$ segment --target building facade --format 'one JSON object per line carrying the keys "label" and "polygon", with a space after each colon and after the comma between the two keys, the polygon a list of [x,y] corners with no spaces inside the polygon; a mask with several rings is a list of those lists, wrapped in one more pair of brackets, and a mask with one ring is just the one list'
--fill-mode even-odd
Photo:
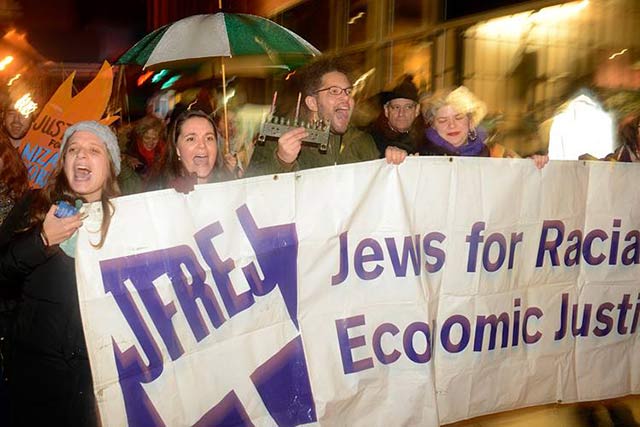
{"label": "building facade", "polygon": [[637,107],[639,55],[635,30],[640,22],[640,3],[632,0],[532,1],[505,1],[483,2],[484,6],[470,2],[415,0],[382,0],[320,1],[308,0],[300,2],[286,10],[267,15],[317,44],[322,51],[348,54],[362,64],[363,72],[374,71],[366,89],[365,97],[390,85],[404,73],[412,74],[422,94],[428,94],[438,89],[464,84],[488,104],[490,125],[502,143],[525,155],[546,150],[548,122],[574,93],[587,88],[610,110],[616,120]]}
{"label": "building facade", "polygon": [[[267,17],[299,34],[323,52],[347,55],[359,65],[360,76],[366,75],[360,96],[366,98],[392,85],[402,74],[411,74],[421,93],[427,95],[439,89],[464,84],[489,105],[488,124],[504,144],[525,155],[546,150],[548,122],[574,93],[587,88],[618,119],[640,105],[637,94],[640,87],[640,51],[635,31],[640,23],[640,3],[635,0],[581,0],[572,2],[553,0],[520,1],[495,0],[478,3],[459,0],[353,0],[223,1],[219,4],[195,0],[180,3],[180,10],[170,10],[179,6],[167,0],[148,0],[149,16],[163,16],[150,24],[155,26],[195,13],[224,11],[253,13]],[[273,88],[267,83],[265,100]]]}

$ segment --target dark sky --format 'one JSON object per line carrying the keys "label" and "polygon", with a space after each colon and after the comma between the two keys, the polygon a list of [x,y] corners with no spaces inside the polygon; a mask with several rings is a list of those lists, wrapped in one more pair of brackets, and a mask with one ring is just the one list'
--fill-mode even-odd
{"label": "dark sky", "polygon": [[47,58],[59,62],[100,62],[105,59],[113,60],[145,34],[146,28],[146,0],[16,0],[22,6],[22,15],[15,24],[21,30],[26,32],[29,42]]}

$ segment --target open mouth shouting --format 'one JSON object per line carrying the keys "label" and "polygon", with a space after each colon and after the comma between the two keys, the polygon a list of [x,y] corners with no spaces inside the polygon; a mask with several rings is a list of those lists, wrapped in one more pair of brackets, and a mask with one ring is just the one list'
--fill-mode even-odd
{"label": "open mouth shouting", "polygon": [[213,125],[208,118],[197,116],[189,118],[183,122],[177,140],[176,147],[178,156],[181,160],[182,166],[187,175],[197,175],[197,184],[202,184],[207,182],[212,178],[217,156],[217,140]]}
{"label": "open mouth shouting", "polygon": [[77,165],[74,169],[73,179],[74,181],[85,182],[90,180],[92,174],[91,170],[88,166],[82,165]]}
{"label": "open mouth shouting", "polygon": [[197,175],[198,183],[203,183],[208,181],[208,179],[212,173],[215,165],[215,157],[211,157],[208,153],[198,153],[183,159],[186,168],[189,173]]}
{"label": "open mouth shouting", "polygon": [[210,164],[209,160],[209,156],[205,154],[198,154],[200,155],[195,155],[192,160],[194,165],[194,166],[201,167],[205,167],[209,165]]}
{"label": "open mouth shouting", "polygon": [[102,189],[106,182],[110,173],[109,155],[106,150],[105,146],[101,139],[92,133],[87,131],[76,131],[69,139],[64,155],[64,172],[72,191],[78,195],[83,197],[87,202],[91,202],[99,200],[102,194]]}
{"label": "open mouth shouting", "polygon": [[344,104],[336,107],[333,111],[331,122],[331,130],[335,133],[341,134],[345,132],[349,123],[352,110],[349,104]]}

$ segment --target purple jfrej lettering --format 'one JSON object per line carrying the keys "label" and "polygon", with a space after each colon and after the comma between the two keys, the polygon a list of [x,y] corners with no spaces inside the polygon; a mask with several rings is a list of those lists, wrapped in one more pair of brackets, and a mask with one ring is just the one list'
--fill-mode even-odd
{"label": "purple jfrej lettering", "polygon": [[223,261],[214,247],[212,241],[213,238],[223,233],[223,230],[220,222],[216,222],[203,228],[195,234],[195,239],[202,255],[211,270],[212,275],[228,313],[230,318],[250,307],[254,302],[253,296],[249,290],[240,294],[236,294],[231,281],[229,274],[235,267],[235,263],[230,258]]}
{"label": "purple jfrej lettering", "polygon": [[297,271],[298,239],[295,224],[285,224],[260,228],[257,225],[246,205],[242,205],[236,211],[240,223],[256,255],[257,261],[265,278],[261,278],[256,266],[253,262],[243,267],[242,270],[253,294],[257,296],[263,296],[271,292],[277,285],[282,296],[289,315],[294,325],[298,330],[297,305]]}
{"label": "purple jfrej lettering", "polygon": [[[129,290],[134,289],[147,312],[171,359],[175,360],[185,354],[171,319],[177,314],[175,301],[163,301],[156,287],[163,276],[168,279],[195,339],[199,342],[211,333],[204,314],[215,329],[221,327],[226,320],[211,284],[206,283],[206,274],[190,246],[182,245],[175,247],[100,262],[105,292],[111,293],[136,338],[139,348],[135,345],[122,350],[113,338],[114,356],[123,393],[128,421],[132,425],[145,425],[164,426],[163,421],[143,387],[158,378],[163,370],[163,354]],[[209,267],[222,302],[230,318],[254,305],[256,296],[264,296],[278,287],[293,324],[298,328],[297,309],[297,265],[298,243],[295,223],[259,228],[245,204],[236,210],[237,216],[256,255],[258,267],[253,262],[241,268],[251,289],[239,294],[235,292],[229,274],[236,266],[232,259],[223,260],[214,245],[215,238],[224,232],[219,221],[198,230],[194,237],[203,258]],[[233,410],[227,408],[227,404],[216,406],[206,418],[243,419],[251,425],[236,398]],[[306,422],[316,419],[309,410],[313,402],[308,382],[308,374],[305,369],[292,384],[293,390],[304,386],[308,395],[299,414],[307,414]],[[304,357],[302,350],[298,349],[296,358]],[[290,368],[302,366],[297,360]],[[268,409],[277,419],[273,407]],[[298,414],[297,420],[305,418]],[[283,371],[282,376],[290,375]]]}
{"label": "purple jfrej lettering", "polygon": [[[173,251],[180,250],[181,257],[176,258],[177,262],[167,264],[167,272],[172,284],[181,307],[184,312],[188,323],[197,341],[199,342],[211,333],[204,320],[196,301],[199,300],[205,309],[212,324],[217,329],[226,321],[219,304],[210,286],[205,283],[206,274],[195,258],[194,254],[188,246],[180,246],[171,250]],[[191,278],[191,283],[187,283],[187,279],[181,267],[182,264],[190,274]]]}

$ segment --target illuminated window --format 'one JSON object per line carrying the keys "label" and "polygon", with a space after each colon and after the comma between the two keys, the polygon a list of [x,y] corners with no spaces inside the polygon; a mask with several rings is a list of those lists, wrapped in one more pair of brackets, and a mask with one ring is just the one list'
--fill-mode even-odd
{"label": "illuminated window", "polygon": [[404,74],[410,74],[414,76],[413,80],[420,92],[425,92],[431,90],[431,67],[432,45],[428,41],[422,40],[413,41],[398,43],[394,43],[391,52],[391,80],[395,80]]}

